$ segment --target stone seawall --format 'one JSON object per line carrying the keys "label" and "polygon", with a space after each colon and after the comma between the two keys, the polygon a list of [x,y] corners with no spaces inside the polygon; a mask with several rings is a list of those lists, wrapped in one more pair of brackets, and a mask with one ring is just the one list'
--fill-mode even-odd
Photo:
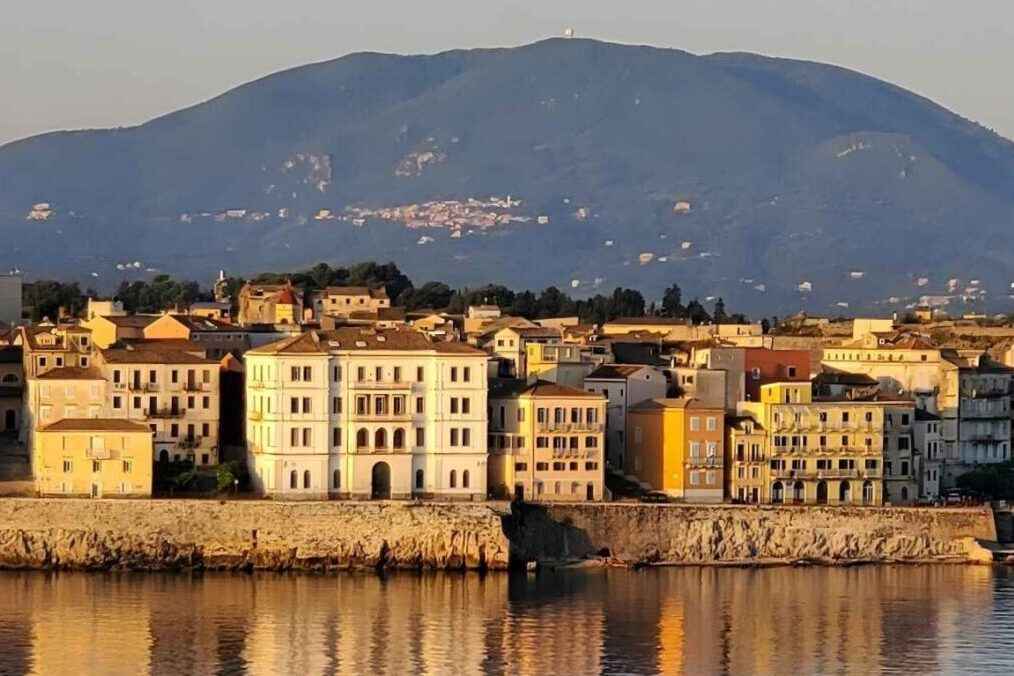
{"label": "stone seawall", "polygon": [[996,541],[996,530],[991,509],[828,508],[718,505],[713,506],[606,504],[584,505],[526,506],[510,522],[513,557],[526,560],[566,560],[598,555],[624,565],[657,564],[723,564],[809,562],[829,564],[846,564],[869,562],[986,561],[990,555],[975,544],[975,539]]}
{"label": "stone seawall", "polygon": [[479,504],[150,500],[0,499],[0,568],[177,570],[194,568],[232,570],[463,569],[502,569],[532,561],[555,562],[591,559],[625,565],[654,564],[741,564],[807,561],[834,564],[873,562],[969,561],[984,556],[972,538],[995,540],[996,533],[990,509],[864,509],[616,504],[513,507],[504,503]]}

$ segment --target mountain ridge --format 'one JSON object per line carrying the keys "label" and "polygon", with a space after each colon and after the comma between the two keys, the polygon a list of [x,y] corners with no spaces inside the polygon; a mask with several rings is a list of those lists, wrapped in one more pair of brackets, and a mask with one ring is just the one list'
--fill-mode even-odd
{"label": "mountain ridge", "polygon": [[[12,243],[0,263],[39,276],[61,272],[109,285],[149,267],[183,276],[210,277],[221,266],[241,274],[371,258],[395,260],[416,279],[443,279],[451,283],[503,282],[515,287],[570,286],[575,296],[619,285],[642,287],[650,298],[673,281],[700,297],[723,296],[740,308],[776,311],[903,307],[926,295],[952,296],[961,307],[1002,306],[1014,275],[1010,246],[1002,238],[1014,219],[1014,142],[911,91],[838,66],[736,52],[696,55],[682,50],[552,38],[518,48],[455,50],[420,56],[359,53],[279,71],[133,127],[48,133],[0,146],[0,221]],[[360,225],[349,210],[377,210],[434,201],[486,200],[489,195],[512,196],[521,206],[483,208],[484,212],[526,219],[480,228],[418,227],[369,215]],[[53,215],[39,222],[24,219],[36,203],[53,204]],[[964,294],[974,278],[985,291]],[[229,209],[244,216],[214,220]],[[116,266],[142,260],[142,270]]]}

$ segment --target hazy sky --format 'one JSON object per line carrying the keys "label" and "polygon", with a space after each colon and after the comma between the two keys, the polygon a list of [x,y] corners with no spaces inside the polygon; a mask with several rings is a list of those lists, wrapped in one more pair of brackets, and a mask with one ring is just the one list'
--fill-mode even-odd
{"label": "hazy sky", "polygon": [[283,68],[366,50],[403,53],[426,53],[464,47],[517,45],[560,34],[569,25],[582,37],[685,49],[697,53],[737,50],[835,63],[898,83],[1014,139],[1014,0],[643,0],[542,0],[523,2],[484,0],[416,0],[361,2],[333,0],[40,0],[7,1],[0,26],[0,143],[52,129],[131,125],[218,94],[231,87]]}

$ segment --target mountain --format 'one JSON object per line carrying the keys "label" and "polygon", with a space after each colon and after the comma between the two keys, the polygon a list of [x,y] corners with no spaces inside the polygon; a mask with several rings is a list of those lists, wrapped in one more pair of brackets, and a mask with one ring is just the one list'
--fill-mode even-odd
{"label": "mountain", "polygon": [[532,289],[555,283],[576,296],[621,285],[634,286],[655,297],[674,280],[690,295],[725,297],[727,307],[757,314],[805,309],[814,313],[901,308],[921,295],[949,295],[954,307],[1004,307],[1014,279],[1014,246],[1007,235],[1014,220],[1014,143],[907,90],[839,67],[739,53],[695,55],[683,51],[555,38],[513,49],[454,51],[424,57],[364,53],[280,72],[137,127],[44,134],[0,147],[0,223],[9,244],[0,253],[0,266],[21,268],[30,276],[75,277],[105,288],[151,269],[207,280],[221,267],[236,275],[366,259],[394,260],[419,283],[433,278],[457,284],[493,281]]}

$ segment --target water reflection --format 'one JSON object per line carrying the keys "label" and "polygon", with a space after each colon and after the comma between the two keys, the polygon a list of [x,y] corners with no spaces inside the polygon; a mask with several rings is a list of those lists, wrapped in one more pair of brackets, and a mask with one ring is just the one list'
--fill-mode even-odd
{"label": "water reflection", "polygon": [[372,576],[79,574],[2,573],[0,579],[0,673],[73,674],[440,674],[753,673],[1014,672],[1014,658],[1007,647],[1014,632],[1014,578],[1005,568],[937,566],[743,570],[686,568],[637,572],[600,570],[529,576],[396,575],[385,579]]}

